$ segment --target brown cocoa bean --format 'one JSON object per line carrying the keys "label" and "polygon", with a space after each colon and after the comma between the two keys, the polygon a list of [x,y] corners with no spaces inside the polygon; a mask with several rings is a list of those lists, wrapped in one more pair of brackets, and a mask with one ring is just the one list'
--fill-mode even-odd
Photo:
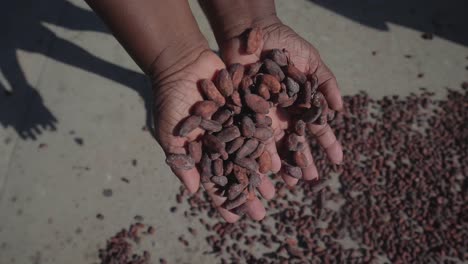
{"label": "brown cocoa bean", "polygon": [[308,123],[312,123],[316,121],[321,115],[323,109],[313,106],[311,108],[304,112],[304,113],[301,118],[304,122]]}
{"label": "brown cocoa bean", "polygon": [[298,105],[298,107],[303,108],[309,108],[311,107],[312,91],[312,87],[310,81],[306,81],[301,93],[301,96],[299,96],[300,100],[300,102]]}
{"label": "brown cocoa bean", "polygon": [[292,64],[289,64],[286,69],[286,74],[297,82],[302,85],[303,83],[304,85],[307,80],[307,78],[305,74],[298,69]]}
{"label": "brown cocoa bean", "polygon": [[251,118],[247,116],[244,116],[241,121],[241,134],[245,137],[252,137],[254,134],[256,127],[255,129],[255,125]]}
{"label": "brown cocoa bean", "polygon": [[232,115],[223,125],[223,127],[227,128],[232,126],[234,122],[234,119]]}
{"label": "brown cocoa bean", "polygon": [[182,137],[187,135],[194,130],[199,126],[202,120],[200,116],[197,116],[193,115],[183,120],[179,127],[177,135],[182,136]]}
{"label": "brown cocoa bean", "polygon": [[249,182],[251,186],[256,188],[260,187],[260,186],[262,182],[260,175],[256,172],[252,171],[249,179]]}
{"label": "brown cocoa bean", "polygon": [[233,168],[233,173],[236,178],[238,182],[239,183],[245,186],[247,186],[249,182],[247,175],[247,170],[244,168],[238,165],[234,165]]}
{"label": "brown cocoa bean", "polygon": [[241,205],[231,210],[231,212],[241,217],[245,215],[247,211],[248,207],[244,204],[242,205]]}
{"label": "brown cocoa bean", "polygon": [[233,84],[234,90],[237,90],[244,76],[244,73],[245,69],[243,65],[238,63],[236,63],[230,65],[228,71],[229,73]]}
{"label": "brown cocoa bean", "polygon": [[234,91],[232,95],[231,94],[231,99],[234,104],[238,106],[242,106],[241,98],[239,93],[238,91]]}
{"label": "brown cocoa bean", "polygon": [[250,109],[256,113],[268,114],[270,105],[266,100],[259,96],[254,94],[246,94],[244,98],[246,104]]}
{"label": "brown cocoa bean", "polygon": [[265,72],[274,76],[280,81],[281,81],[285,78],[285,74],[284,73],[281,69],[278,64],[277,64],[273,61],[269,59],[265,59],[263,63],[263,67]]}
{"label": "brown cocoa bean", "polygon": [[225,161],[224,168],[225,175],[227,175],[231,174],[234,165],[232,161],[227,161],[226,163]]}
{"label": "brown cocoa bean", "polygon": [[260,140],[261,141],[266,141],[272,137],[273,135],[273,131],[271,127],[259,127],[255,129],[254,137]]}
{"label": "brown cocoa bean", "polygon": [[299,83],[296,82],[296,81],[289,77],[286,77],[285,82],[287,90],[289,97],[291,97],[295,95],[299,92],[300,88]]}
{"label": "brown cocoa bean", "polygon": [[219,123],[213,120],[211,120],[203,119],[200,124],[201,125],[199,126],[205,130],[212,132],[218,132],[222,130],[222,125]]}
{"label": "brown cocoa bean", "polygon": [[282,67],[287,65],[288,63],[288,59],[285,53],[282,51],[278,49],[274,49],[269,52],[268,57],[280,66]]}
{"label": "brown cocoa bean", "polygon": [[[249,65],[246,75],[249,77],[253,77],[254,76],[259,72],[263,65],[263,63],[259,61],[260,62],[253,63]],[[251,80],[250,78],[247,79]]]}
{"label": "brown cocoa bean", "polygon": [[228,72],[226,69],[223,69],[219,71],[216,79],[216,85],[221,94],[225,97],[229,97],[233,92],[234,90],[232,81]]}
{"label": "brown cocoa bean", "polygon": [[224,169],[223,166],[223,160],[219,159],[217,159],[213,161],[212,164],[213,167],[212,168],[213,174],[216,176],[222,176],[223,174]]}
{"label": "brown cocoa bean", "polygon": [[237,151],[236,156],[237,159],[243,158],[249,155],[256,150],[257,147],[259,143],[258,140],[254,139],[248,139],[241,148]]}
{"label": "brown cocoa bean", "polygon": [[263,114],[258,114],[258,112],[255,116],[256,126],[259,127],[267,127],[272,125],[272,119],[270,117]]}
{"label": "brown cocoa bean", "polygon": [[293,155],[294,159],[296,165],[301,168],[305,168],[311,165],[311,162],[307,157],[304,152],[300,151],[295,151]]}
{"label": "brown cocoa bean", "polygon": [[244,143],[244,139],[243,137],[239,137],[230,142],[226,145],[226,150],[228,154],[231,154],[238,150]]}
{"label": "brown cocoa bean", "polygon": [[209,157],[207,153],[203,154],[200,164],[200,168],[201,174],[200,172],[201,178],[201,182],[206,183],[210,181],[210,177],[214,176],[213,175],[212,170],[212,161]]}
{"label": "brown cocoa bean", "polygon": [[228,181],[228,178],[224,176],[214,176],[212,177],[211,178],[211,182],[215,183],[215,184],[223,187],[223,186],[227,185]]}
{"label": "brown cocoa bean", "polygon": [[271,157],[268,151],[264,151],[260,156],[258,160],[259,167],[259,171],[262,173],[266,173],[270,171],[271,170],[272,162]]}
{"label": "brown cocoa bean", "polygon": [[287,90],[285,90],[281,91],[278,95],[277,100],[278,105],[282,104],[286,104],[289,100],[290,99],[286,91]]}
{"label": "brown cocoa bean", "polygon": [[229,103],[225,105],[226,107],[227,108],[232,111],[235,115],[237,115],[241,113],[242,109],[241,107],[234,104]]}
{"label": "brown cocoa bean", "polygon": [[317,91],[313,97],[312,100],[312,105],[316,107],[320,107],[321,108],[324,102],[324,97],[322,93],[318,91]]}
{"label": "brown cocoa bean", "polygon": [[266,86],[266,85],[262,83],[262,85],[261,83],[257,89],[257,94],[264,98],[265,100],[269,100],[270,98],[270,94],[268,86]]}
{"label": "brown cocoa bean", "polygon": [[224,204],[224,208],[228,210],[231,210],[244,204],[247,200],[247,196],[245,193],[241,193],[236,199],[232,200],[227,200]]}
{"label": "brown cocoa bean", "polygon": [[225,103],[225,99],[223,96],[216,87],[214,83],[210,80],[206,79],[203,79],[200,83],[201,89],[204,96],[205,94],[206,99],[211,100],[218,104],[220,106],[224,105]]}
{"label": "brown cocoa bean", "polygon": [[249,30],[248,29],[247,35],[246,48],[245,50],[247,54],[253,54],[259,49],[261,44],[262,44],[263,38],[263,33],[262,29],[258,27],[255,27]]}
{"label": "brown cocoa bean", "polygon": [[265,144],[263,143],[259,143],[257,147],[249,156],[249,158],[256,159],[263,153],[265,148]]}
{"label": "brown cocoa bean", "polygon": [[235,184],[230,186],[227,192],[227,197],[229,200],[233,200],[241,194],[245,188],[245,185],[241,184]]}
{"label": "brown cocoa bean", "polygon": [[192,169],[195,165],[195,163],[192,157],[188,155],[182,154],[168,154],[166,158],[166,162],[171,168],[175,169],[188,170]]}
{"label": "brown cocoa bean", "polygon": [[298,149],[299,140],[298,136],[294,133],[292,133],[288,135],[286,141],[287,147],[289,151],[297,151]]}
{"label": "brown cocoa bean", "polygon": [[301,179],[302,177],[302,172],[301,168],[294,166],[291,165],[284,161],[282,161],[282,168],[283,172],[284,172],[290,176],[297,179]]}
{"label": "brown cocoa bean", "polygon": [[258,165],[256,161],[252,159],[248,158],[242,158],[240,159],[236,159],[235,158],[234,163],[242,167],[246,168],[250,170],[257,171],[259,166]]}
{"label": "brown cocoa bean", "polygon": [[309,80],[311,84],[311,91],[312,97],[316,93],[318,89],[319,81],[317,75],[313,74],[309,76]]}
{"label": "brown cocoa bean", "polygon": [[213,135],[209,134],[204,134],[203,139],[203,146],[212,152],[217,153],[221,153],[225,152],[225,143],[223,142],[217,137]]}
{"label": "brown cocoa bean", "polygon": [[220,132],[216,134],[216,137],[222,142],[229,142],[241,136],[239,128],[235,126],[230,127],[226,128],[225,128]]}
{"label": "brown cocoa bean", "polygon": [[211,116],[217,111],[218,107],[218,106],[214,101],[210,101],[206,100],[205,101],[201,101],[196,103],[195,104],[193,107],[193,114],[199,116],[200,116],[205,119],[210,119]]}
{"label": "brown cocoa bean", "polygon": [[197,141],[193,141],[188,144],[188,152],[190,156],[191,156],[195,163],[199,163],[201,159],[203,153],[202,152],[202,143]]}
{"label": "brown cocoa bean", "polygon": [[281,84],[276,77],[270,74],[265,74],[261,76],[261,81],[260,83],[268,87],[269,91],[272,93],[276,94],[280,92],[281,90]]}
{"label": "brown cocoa bean", "polygon": [[225,123],[232,115],[232,111],[229,110],[224,108],[221,108],[213,114],[212,119],[212,120],[217,122],[221,124]]}
{"label": "brown cocoa bean", "polygon": [[304,121],[302,120],[298,120],[295,124],[295,133],[299,135],[300,136],[304,136],[305,134],[306,125]]}
{"label": "brown cocoa bean", "polygon": [[212,152],[208,153],[210,159],[213,161],[220,158],[221,157],[221,153],[215,153]]}

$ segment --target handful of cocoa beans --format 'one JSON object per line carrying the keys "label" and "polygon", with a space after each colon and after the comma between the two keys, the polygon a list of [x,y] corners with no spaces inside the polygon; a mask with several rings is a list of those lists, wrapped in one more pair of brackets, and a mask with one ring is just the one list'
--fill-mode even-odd
{"label": "handful of cocoa beans", "polygon": [[[184,137],[198,127],[206,130],[202,137],[187,144],[187,154],[169,154],[166,161],[172,168],[189,170],[196,166],[200,173],[202,183],[212,182],[217,186],[219,194],[227,197],[223,207],[237,214],[243,214],[245,207],[241,206],[247,201],[254,198],[262,178],[259,173],[266,174],[270,172],[272,163],[270,153],[265,150],[266,142],[273,137],[272,119],[268,115],[270,108],[274,107],[281,108],[294,116],[294,123],[286,138],[288,153],[282,161],[282,171],[295,178],[302,178],[302,168],[308,167],[311,163],[304,154],[304,144],[298,140],[300,136],[304,136],[307,123],[324,124],[330,112],[322,93],[318,89],[318,80],[315,74],[307,75],[297,69],[289,59],[286,50],[273,49],[269,52],[263,60],[249,65],[233,64],[217,73],[215,80],[200,80],[200,87],[205,100],[196,103],[191,110],[191,115],[179,123],[178,136]],[[258,37],[258,30],[251,30],[255,36],[248,36],[247,50],[255,50],[255,37]]]}

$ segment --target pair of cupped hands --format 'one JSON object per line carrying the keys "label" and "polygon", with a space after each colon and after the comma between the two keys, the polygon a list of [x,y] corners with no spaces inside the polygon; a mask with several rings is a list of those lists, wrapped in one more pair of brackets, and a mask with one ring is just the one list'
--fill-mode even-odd
{"label": "pair of cupped hands", "polygon": [[[263,54],[272,49],[286,49],[290,59],[298,69],[307,74],[315,73],[319,81],[319,90],[323,93],[330,109],[337,111],[342,111],[343,103],[336,79],[333,74],[321,59],[317,50],[290,28],[280,22],[276,22],[269,25],[262,25],[263,41],[255,54],[248,55],[242,52],[242,36],[236,36],[219,43],[221,59],[217,54],[210,50],[206,43],[194,43],[186,58],[172,63],[168,69],[153,77],[154,100],[154,121],[155,137],[166,153],[186,153],[185,144],[203,134],[202,129],[185,137],[180,137],[175,135],[174,131],[179,122],[188,116],[190,108],[197,102],[203,99],[198,87],[200,79],[212,79],[218,71],[233,63],[250,64],[259,60]],[[271,108],[268,115],[272,118],[272,125],[274,132],[274,137],[268,143],[266,148],[272,158],[272,172],[281,174],[282,179],[290,186],[295,185],[299,180],[280,172],[282,153],[277,151],[281,148],[282,140],[289,125],[287,113]],[[342,148],[329,125],[308,124],[307,130],[309,135],[316,138],[332,163],[341,164],[343,157]],[[200,188],[200,175],[196,167],[189,170],[172,170],[191,193],[195,193]],[[216,194],[212,183],[206,183],[202,185],[210,196],[214,205],[218,210],[221,216],[228,222],[234,222],[238,220],[239,216],[221,207],[226,198],[220,196]],[[266,214],[265,207],[257,197],[247,202],[247,213],[252,219],[259,220],[263,219]],[[264,199],[272,199],[275,194],[275,187],[267,175],[261,175],[262,182],[258,190]],[[303,170],[303,180],[316,180],[319,176],[314,162]],[[309,160],[313,160],[308,143],[306,153]]]}

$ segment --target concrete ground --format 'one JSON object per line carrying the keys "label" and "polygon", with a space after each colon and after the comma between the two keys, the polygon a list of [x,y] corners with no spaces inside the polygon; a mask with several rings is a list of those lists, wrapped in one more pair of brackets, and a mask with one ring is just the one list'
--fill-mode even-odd
{"label": "concrete ground", "polygon": [[[164,163],[163,153],[149,133],[141,129],[148,123],[149,96],[148,82],[125,52],[83,1],[75,0],[32,1],[22,0],[2,5],[0,16],[0,88],[12,92],[13,96],[0,95],[0,263],[97,263],[97,249],[105,244],[105,239],[130,223],[135,215],[143,215],[146,222],[156,226],[156,234],[153,255],[166,258],[171,263],[216,263],[212,256],[202,254],[208,247],[201,235],[191,239],[189,250],[181,250],[177,237],[185,232],[189,220],[169,212],[180,184]],[[278,1],[277,10],[283,21],[316,46],[339,80],[343,94],[353,94],[362,90],[377,98],[387,95],[406,95],[424,87],[441,97],[445,96],[445,87],[459,88],[462,81],[468,80],[468,44],[466,6],[462,1],[448,1],[439,6],[433,1],[413,1],[412,6],[406,1],[371,1],[358,3],[347,1]],[[189,1],[199,24],[213,49],[218,49],[208,24],[196,1]],[[421,37],[422,32],[435,32],[434,40],[426,40]],[[105,197],[102,190],[109,188],[113,190],[112,197]],[[104,214],[104,220],[95,219],[98,213]],[[121,177],[129,178],[130,183],[121,182]]]}

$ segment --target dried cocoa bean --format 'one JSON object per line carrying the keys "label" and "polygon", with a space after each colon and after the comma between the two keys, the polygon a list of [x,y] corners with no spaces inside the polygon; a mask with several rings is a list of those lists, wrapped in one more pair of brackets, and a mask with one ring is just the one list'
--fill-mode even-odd
{"label": "dried cocoa bean", "polygon": [[256,159],[263,153],[265,148],[265,144],[263,143],[259,143],[257,147],[249,156],[249,158]]}
{"label": "dried cocoa bean", "polygon": [[303,108],[309,108],[311,107],[312,91],[312,87],[310,81],[306,81],[300,97],[299,98],[301,99],[299,105],[298,103],[298,107]]}
{"label": "dried cocoa bean", "polygon": [[242,106],[241,98],[239,93],[238,91],[234,91],[232,95],[231,94],[231,99],[234,104],[238,106]]}
{"label": "dried cocoa bean", "polygon": [[291,165],[284,161],[282,161],[282,168],[283,172],[284,172],[290,176],[297,179],[301,179],[302,177],[302,172],[301,168],[294,166]]}
{"label": "dried cocoa bean", "polygon": [[289,97],[291,97],[295,95],[299,92],[300,88],[299,83],[296,82],[296,81],[289,77],[286,77],[285,82],[287,90]]}
{"label": "dried cocoa bean", "polygon": [[255,28],[250,29],[247,34],[246,51],[247,54],[253,54],[259,49],[261,44],[262,44],[263,38],[263,33],[262,29],[258,27],[253,27]]}
{"label": "dried cocoa bean", "polygon": [[215,184],[223,187],[223,186],[227,185],[228,181],[228,178],[224,176],[214,176],[212,177],[211,178],[211,182],[215,183]]}
{"label": "dried cocoa bean", "polygon": [[265,100],[269,100],[270,98],[270,94],[268,86],[266,86],[266,85],[262,83],[262,85],[261,83],[257,89],[257,94],[264,98]]}
{"label": "dried cocoa bean", "polygon": [[227,128],[232,126],[234,122],[234,119],[232,115],[223,125],[224,128]]}
{"label": "dried cocoa bean", "polygon": [[218,72],[218,73],[216,81],[216,85],[221,94],[225,97],[228,97],[234,92],[233,83],[227,70],[225,69],[223,69]]}
{"label": "dried cocoa bean", "polygon": [[205,130],[212,132],[218,132],[222,130],[222,125],[216,121],[212,120],[203,119],[200,124],[200,127],[204,129]]}
{"label": "dried cocoa bean", "polygon": [[295,133],[299,135],[300,136],[304,136],[305,134],[306,125],[304,121],[302,120],[298,120],[295,124]]}
{"label": "dried cocoa bean", "polygon": [[320,125],[325,125],[327,122],[327,114],[323,114],[313,123]]}
{"label": "dried cocoa bean", "polygon": [[220,158],[221,157],[221,153],[216,153],[210,152],[212,153],[208,153],[210,159],[213,161]]}
{"label": "dried cocoa bean", "polygon": [[268,151],[264,151],[260,156],[258,160],[259,167],[259,171],[262,173],[266,173],[270,171],[271,170],[272,162],[271,157]]}
{"label": "dried cocoa bean", "polygon": [[272,125],[272,119],[270,117],[263,114],[256,114],[255,116],[256,126],[259,127],[267,127]]}
{"label": "dried cocoa bean", "polygon": [[254,94],[248,94],[244,97],[246,105],[253,111],[256,113],[268,114],[270,105],[266,100],[259,96]]}
{"label": "dried cocoa bean", "polygon": [[322,93],[318,91],[319,92],[316,92],[312,99],[312,105],[316,107],[320,107],[321,109],[324,99],[324,97]]}
{"label": "dried cocoa bean", "polygon": [[236,156],[237,159],[243,158],[249,155],[256,150],[257,147],[259,143],[258,140],[254,139],[248,139],[241,148],[237,151]]}
{"label": "dried cocoa bean", "polygon": [[316,121],[321,115],[323,109],[313,106],[311,108],[304,112],[304,113],[301,118],[302,118],[303,121],[307,123],[312,123]]}
{"label": "dried cocoa bean", "polygon": [[282,67],[287,65],[288,63],[288,59],[285,53],[282,51],[278,49],[274,49],[269,52],[268,57],[280,66]]}
{"label": "dried cocoa bean", "polygon": [[225,143],[223,142],[217,137],[213,135],[209,134],[205,134],[203,137],[203,143],[204,147],[211,151],[211,152],[223,154],[221,153],[225,152]]}
{"label": "dried cocoa bean", "polygon": [[239,184],[242,184],[243,186],[247,186],[249,182],[247,175],[247,170],[244,168],[238,165],[234,165],[233,167],[233,171],[234,175],[236,178]]}
{"label": "dried cocoa bean", "polygon": [[309,76],[309,80],[311,84],[311,91],[312,97],[316,93],[318,89],[319,81],[317,75],[313,74]]}
{"label": "dried cocoa bean", "polygon": [[266,141],[269,139],[273,136],[273,132],[272,128],[268,127],[259,127],[255,129],[254,137],[260,140],[261,141]]}
{"label": "dried cocoa bean", "polygon": [[169,154],[168,156],[167,154],[166,162],[170,167],[174,169],[189,170],[195,167],[195,163],[192,157],[188,155],[182,154]]}
{"label": "dried cocoa bean", "polygon": [[241,205],[231,210],[231,212],[241,217],[245,215],[247,211],[248,207],[244,204],[242,205]]}
{"label": "dried cocoa bean", "polygon": [[294,133],[288,134],[286,142],[288,150],[291,151],[297,151],[298,149],[299,140],[298,136]]}
{"label": "dried cocoa bean", "polygon": [[231,210],[244,204],[247,200],[247,196],[245,193],[241,193],[236,199],[232,200],[227,200],[224,204],[224,208],[228,210]]}
{"label": "dried cocoa bean", "polygon": [[212,170],[214,175],[217,176],[222,176],[223,174],[223,169],[224,171],[223,164],[223,160],[219,159],[217,159],[212,162],[213,169],[212,167]]}
{"label": "dried cocoa bean", "polygon": [[239,128],[235,126],[230,126],[232,127],[225,128],[220,132],[216,134],[216,137],[222,142],[229,142],[241,136],[241,134]]}
{"label": "dried cocoa bean", "polygon": [[303,83],[304,85],[307,80],[307,78],[305,74],[298,69],[292,64],[289,64],[286,69],[286,74],[297,82],[302,85]]}
{"label": "dried cocoa bean", "polygon": [[246,168],[250,170],[257,171],[259,166],[258,165],[256,161],[252,159],[248,158],[239,158],[241,159],[236,159],[235,158],[234,163],[242,167]]}
{"label": "dried cocoa bean", "polygon": [[256,172],[253,172],[252,170],[249,181],[250,185],[256,188],[260,187],[260,186],[262,182],[260,175]]}
{"label": "dried cocoa bean", "polygon": [[203,155],[199,167],[200,165],[201,177],[201,182],[204,183],[209,182],[211,177],[213,176],[212,169],[212,161],[206,153],[204,154]]}
{"label": "dried cocoa bean", "polygon": [[247,116],[244,116],[241,121],[241,134],[245,137],[252,137],[254,134],[256,127],[255,129],[255,125],[251,118]]}
{"label": "dried cocoa bean", "polygon": [[335,117],[336,112],[333,110],[328,110],[327,116],[327,120],[329,121],[333,121]]}
{"label": "dried cocoa bean", "polygon": [[241,113],[242,109],[241,107],[234,104],[229,103],[225,105],[228,109],[232,111],[235,115],[239,115]]}
{"label": "dried cocoa bean", "polygon": [[228,70],[233,84],[233,88],[236,90],[237,90],[244,76],[244,72],[245,70],[243,65],[238,63],[237,63],[229,65],[229,70]]}
{"label": "dried cocoa bean", "polygon": [[269,91],[272,93],[276,94],[280,92],[281,90],[281,84],[276,77],[270,74],[265,74],[261,76],[261,81],[260,83],[268,87]]}
{"label": "dried cocoa bean", "polygon": [[294,160],[296,165],[301,168],[305,168],[311,165],[311,162],[307,157],[302,151],[297,151],[293,153]]}
{"label": "dried cocoa bean", "polygon": [[225,161],[224,168],[225,175],[227,175],[231,174],[232,170],[233,170],[233,166],[234,166],[233,162],[229,161],[227,161],[226,163]]}
{"label": "dried cocoa bean", "polygon": [[[260,62],[253,63],[249,65],[246,75],[249,77],[253,77],[254,76],[259,72],[263,65],[263,63],[259,61]],[[251,80],[250,78],[247,79]]]}
{"label": "dried cocoa bean", "polygon": [[235,139],[227,144],[226,149],[226,151],[229,153],[227,154],[231,154],[238,150],[244,143],[244,139],[243,137],[239,137]]}
{"label": "dried cocoa bean", "polygon": [[199,116],[200,116],[205,119],[210,119],[211,116],[217,111],[218,107],[218,106],[214,101],[210,101],[206,100],[205,101],[201,101],[196,103],[193,107],[193,114]]}
{"label": "dried cocoa bean", "polygon": [[225,103],[225,99],[223,96],[216,87],[215,85],[212,81],[207,79],[203,79],[200,83],[201,89],[204,96],[205,94],[206,99],[213,101],[219,105],[220,106],[224,105]]}
{"label": "dried cocoa bean", "polygon": [[228,200],[233,200],[237,197],[242,193],[246,186],[242,184],[235,184],[231,186],[230,187],[227,192],[227,196]]}
{"label": "dried cocoa bean", "polygon": [[190,156],[191,156],[195,163],[199,163],[201,159],[202,155],[202,143],[197,141],[193,141],[188,144],[188,152]]}
{"label": "dried cocoa bean", "polygon": [[182,137],[186,136],[187,135],[194,130],[199,126],[202,120],[203,119],[199,116],[193,115],[191,116],[190,116],[184,120],[181,123],[177,134]]}
{"label": "dried cocoa bean", "polygon": [[225,123],[232,115],[233,114],[232,111],[229,110],[224,108],[221,108],[213,114],[212,119],[212,120],[217,122],[221,124]]}
{"label": "dried cocoa bean", "polygon": [[277,64],[273,61],[269,59],[265,59],[263,63],[263,67],[265,72],[274,76],[280,81],[284,81],[283,80],[285,77],[285,75],[281,69],[278,64]]}

